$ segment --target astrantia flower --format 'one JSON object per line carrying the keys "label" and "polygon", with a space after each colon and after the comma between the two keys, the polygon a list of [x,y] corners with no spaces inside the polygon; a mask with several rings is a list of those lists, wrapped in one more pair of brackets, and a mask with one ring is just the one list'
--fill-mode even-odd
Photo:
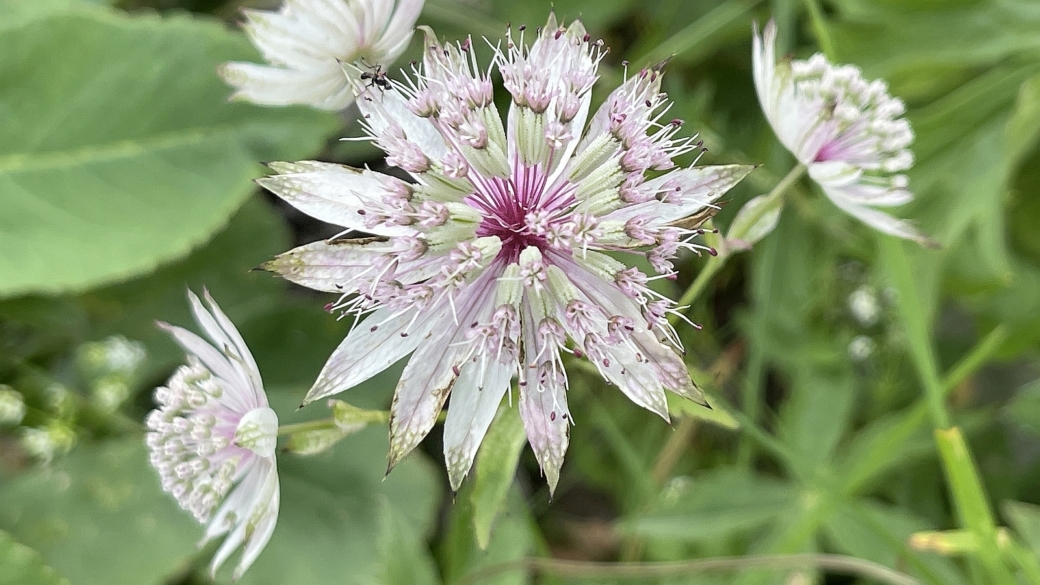
{"label": "astrantia flower", "polygon": [[211,569],[214,574],[236,549],[245,546],[234,574],[236,579],[253,563],[271,537],[277,520],[279,505],[279,485],[274,454],[278,424],[277,416],[269,406],[258,370],[248,348],[232,323],[207,294],[208,311],[194,294],[188,293],[195,319],[210,341],[205,340],[185,329],[160,323],[188,353],[187,365],[181,366],[164,386],[156,389],[154,397],[160,408],[149,413],[147,441],[152,465],[159,471],[162,487],[201,523],[208,523],[201,545],[229,532],[212,560]]}
{"label": "astrantia flower", "polygon": [[819,53],[806,60],[775,60],[776,26],[770,20],[761,38],[756,30],[753,42],[754,83],[765,115],[780,141],[807,169],[809,175],[839,208],[881,232],[925,243],[931,242],[908,223],[876,209],[901,205],[913,200],[906,176],[900,173],[912,167],[914,159],[909,147],[913,139],[911,128],[903,116],[905,107],[902,101],[889,95],[887,86],[882,80],[866,81],[858,68],[849,65],[835,66]]}
{"label": "astrantia flower", "polygon": [[288,0],[279,12],[246,10],[246,32],[271,66],[237,62],[225,64],[220,71],[223,78],[237,89],[234,98],[267,105],[302,104],[329,110],[343,109],[354,101],[354,95],[340,63],[362,60],[373,67],[389,65],[405,50],[411,38],[414,26],[423,6],[423,0]]}
{"label": "astrantia flower", "polygon": [[[329,310],[371,315],[357,325],[331,357],[305,400],[311,401],[354,387],[412,352],[398,385],[391,409],[391,467],[428,434],[450,393],[451,399],[444,429],[444,447],[452,487],[460,485],[515,373],[519,378],[519,407],[529,440],[552,489],[556,486],[571,423],[561,351],[587,357],[605,378],[635,402],[667,419],[666,390],[704,404],[678,352],[679,340],[666,318],[675,303],[649,289],[648,280],[675,277],[672,260],[680,249],[705,250],[690,240],[699,232],[675,224],[706,209],[751,169],[739,166],[676,168],[672,158],[701,148],[693,138],[678,138],[681,121],[664,118],[669,102],[660,91],[661,71],[648,69],[624,81],[586,125],[601,49],[578,21],[564,29],[552,16],[530,47],[510,34],[487,70],[481,70],[469,42],[442,46],[428,30],[424,62],[409,85],[382,89],[357,82],[358,102],[371,139],[387,152],[387,162],[408,171],[414,183],[372,171],[316,162],[272,163],[278,174],[259,182],[307,214],[351,230],[365,231],[376,237],[311,243],[280,256],[265,266],[298,284],[343,295]],[[505,123],[493,106],[491,69],[497,67],[513,100]],[[646,257],[658,276],[651,276],[616,259],[614,252]]]}

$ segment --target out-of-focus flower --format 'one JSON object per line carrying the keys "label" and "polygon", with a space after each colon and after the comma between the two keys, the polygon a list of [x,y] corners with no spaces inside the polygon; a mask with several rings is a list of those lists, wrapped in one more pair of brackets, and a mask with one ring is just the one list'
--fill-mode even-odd
{"label": "out-of-focus flower", "polygon": [[19,425],[24,417],[26,411],[26,407],[22,394],[7,385],[0,384],[0,426],[15,426]]}
{"label": "out-of-focus flower", "polygon": [[870,357],[874,352],[876,345],[873,339],[865,335],[858,335],[851,340],[848,347],[848,351],[851,358],[857,361],[863,361]]}
{"label": "out-of-focus flower", "polygon": [[109,375],[95,381],[91,388],[91,399],[96,406],[103,411],[108,412],[115,412],[129,396],[130,390],[127,384],[121,376],[115,375]]}
{"label": "out-of-focus flower", "polygon": [[55,457],[67,453],[75,443],[76,437],[75,432],[60,420],[53,419],[44,428],[22,428],[21,443],[26,452],[46,463],[50,463]]}
{"label": "out-of-focus flower", "polygon": [[776,26],[771,20],[761,36],[755,31],[753,43],[754,84],[764,113],[779,140],[807,169],[809,175],[839,208],[881,232],[931,245],[931,241],[908,223],[877,209],[901,205],[913,200],[906,176],[901,173],[912,167],[914,159],[909,147],[914,137],[904,116],[905,108],[902,101],[889,95],[887,86],[882,80],[866,81],[857,67],[847,65],[835,66],[819,53],[806,60],[777,60],[775,54]]}
{"label": "out-of-focus flower", "polygon": [[43,392],[47,407],[61,418],[68,420],[75,418],[76,406],[76,401],[71,390],[63,384],[58,382],[52,382],[45,387]]}
{"label": "out-of-focus flower", "polygon": [[848,304],[850,312],[859,324],[865,327],[870,327],[874,325],[878,322],[880,316],[881,310],[877,294],[872,287],[865,285],[858,288],[851,293],[848,298]]}
{"label": "out-of-focus flower", "polygon": [[[633,401],[667,419],[666,390],[705,404],[677,351],[681,344],[666,318],[676,305],[647,286],[650,278],[674,278],[672,260],[680,250],[708,250],[690,240],[701,233],[689,219],[702,212],[752,169],[743,165],[677,168],[672,158],[701,148],[700,141],[678,137],[681,121],[662,119],[670,104],[661,90],[662,72],[656,67],[627,78],[589,119],[591,94],[602,52],[600,41],[591,41],[580,21],[563,28],[552,16],[528,47],[522,28],[519,40],[510,33],[487,70],[480,69],[470,42],[443,46],[427,28],[424,62],[407,86],[370,87],[353,71],[360,110],[372,140],[387,152],[387,161],[409,172],[414,184],[389,175],[318,162],[272,163],[278,174],[259,182],[305,213],[348,229],[369,232],[377,238],[315,242],[279,256],[265,267],[305,286],[342,295],[328,310],[371,316],[357,325],[331,357],[304,401],[309,402],[356,386],[414,351],[395,391],[391,412],[391,466],[413,449],[432,428],[450,393],[451,399],[444,430],[444,447],[451,486],[459,487],[515,373],[519,376],[519,407],[529,440],[552,489],[556,486],[571,423],[561,351],[583,356]],[[513,100],[505,124],[493,105],[491,69],[497,67]],[[646,258],[659,276],[652,277],[604,252],[628,253]]]}
{"label": "out-of-focus flower", "polygon": [[156,389],[155,398],[160,407],[151,412],[146,420],[149,431],[146,438],[152,464],[159,472],[163,489],[173,495],[182,508],[191,512],[199,522],[208,523],[202,544],[229,533],[212,560],[211,569],[213,574],[238,547],[245,546],[234,573],[236,580],[252,564],[269,540],[276,524],[279,506],[279,484],[276,470],[275,451],[278,422],[275,412],[270,408],[255,361],[237,329],[207,294],[208,311],[194,294],[188,293],[196,322],[209,338],[209,342],[185,329],[160,323],[188,353],[187,365],[181,366],[164,386]]}
{"label": "out-of-focus flower", "polygon": [[343,109],[355,100],[342,64],[361,60],[373,68],[372,74],[382,75],[381,67],[390,65],[407,47],[425,0],[288,0],[279,12],[246,10],[245,31],[271,66],[239,62],[227,63],[220,68],[220,75],[237,90],[232,97],[260,104],[279,106],[301,104],[329,110]]}
{"label": "out-of-focus flower", "polygon": [[133,376],[146,358],[147,354],[144,345],[139,342],[129,340],[122,336],[111,336],[101,341],[84,344],[79,350],[78,357],[80,366],[88,375],[103,376],[109,374],[116,374],[124,378],[129,378]]}

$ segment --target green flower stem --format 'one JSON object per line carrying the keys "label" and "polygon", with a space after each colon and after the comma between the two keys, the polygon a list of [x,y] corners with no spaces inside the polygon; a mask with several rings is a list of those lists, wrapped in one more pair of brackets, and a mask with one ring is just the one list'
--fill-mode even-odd
{"label": "green flower stem", "polygon": [[[288,435],[293,433],[332,429],[337,427],[334,417],[329,417],[321,419],[279,426],[278,431],[278,436]],[[388,423],[390,416],[389,411],[368,411],[379,416],[366,421],[357,421],[363,422],[383,424]],[[447,412],[442,410],[437,417],[437,422],[442,423],[445,421]]]}
{"label": "green flower stem", "polygon": [[835,56],[834,44],[821,10],[818,0],[804,0],[809,13],[814,32],[821,50],[831,61],[835,61]]}
{"label": "green flower stem", "polygon": [[281,436],[302,432],[304,432],[337,428],[333,417],[327,418],[279,426],[277,435]]}
{"label": "green flower stem", "polygon": [[492,577],[508,572],[521,570],[581,579],[619,579],[642,580],[695,574],[712,571],[717,572],[725,571],[729,572],[762,569],[777,571],[794,571],[812,568],[825,569],[831,572],[867,578],[890,585],[921,585],[919,580],[880,564],[850,556],[827,554],[790,554],[786,555],[766,555],[699,559],[686,561],[646,563],[611,563],[567,560],[551,558],[528,558],[494,564],[475,571],[456,581],[456,585],[473,585],[490,582]]}
{"label": "green flower stem", "polygon": [[[730,254],[724,254],[710,258],[695,280],[677,302],[677,307],[689,307],[700,295],[711,280],[725,264]],[[767,196],[770,199],[778,199],[783,197],[786,193],[806,171],[806,166],[799,163],[784,177],[777,183]],[[753,225],[765,215],[767,206],[763,204],[756,213],[749,218],[749,224]],[[671,318],[674,325],[678,318],[672,314]]]}

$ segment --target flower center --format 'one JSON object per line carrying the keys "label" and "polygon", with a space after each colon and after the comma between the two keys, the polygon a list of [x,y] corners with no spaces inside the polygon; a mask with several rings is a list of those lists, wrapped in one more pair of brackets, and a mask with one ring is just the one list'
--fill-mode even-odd
{"label": "flower center", "polygon": [[558,185],[547,186],[547,176],[539,166],[516,165],[511,178],[493,178],[473,181],[477,189],[465,201],[483,214],[484,218],[477,230],[477,236],[496,236],[502,241],[502,248],[498,256],[515,263],[524,248],[533,246],[541,250],[560,247],[561,236],[565,236],[570,212],[576,200],[573,194],[576,187],[566,182]]}

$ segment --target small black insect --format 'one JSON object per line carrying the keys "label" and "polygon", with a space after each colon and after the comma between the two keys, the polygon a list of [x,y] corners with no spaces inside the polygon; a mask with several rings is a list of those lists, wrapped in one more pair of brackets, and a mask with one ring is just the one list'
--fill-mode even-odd
{"label": "small black insect", "polygon": [[367,81],[367,87],[377,86],[383,91],[391,89],[391,84],[382,68],[382,64],[370,65],[362,57],[361,63],[371,71],[362,72],[360,76],[361,80]]}

